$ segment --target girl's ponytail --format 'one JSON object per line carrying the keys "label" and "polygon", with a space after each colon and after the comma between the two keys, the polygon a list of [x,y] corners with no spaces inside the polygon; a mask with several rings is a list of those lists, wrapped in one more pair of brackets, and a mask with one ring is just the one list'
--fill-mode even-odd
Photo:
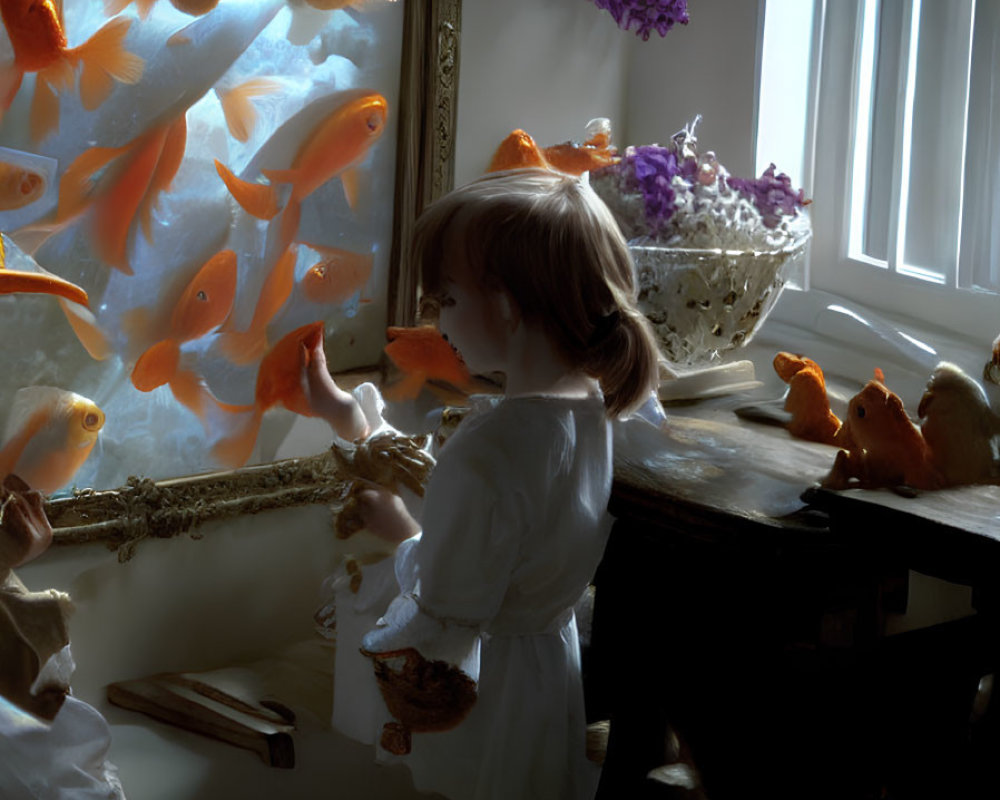
{"label": "girl's ponytail", "polygon": [[600,381],[608,416],[617,417],[641,405],[648,398],[658,379],[659,353],[650,322],[629,302],[601,318],[595,326],[587,347],[586,371]]}

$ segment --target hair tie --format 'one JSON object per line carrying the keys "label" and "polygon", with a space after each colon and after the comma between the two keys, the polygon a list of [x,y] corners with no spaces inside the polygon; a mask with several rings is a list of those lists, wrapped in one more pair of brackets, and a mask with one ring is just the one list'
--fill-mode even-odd
{"label": "hair tie", "polygon": [[619,309],[615,309],[609,313],[602,316],[596,323],[587,343],[587,347],[594,347],[603,343],[618,326],[621,316]]}

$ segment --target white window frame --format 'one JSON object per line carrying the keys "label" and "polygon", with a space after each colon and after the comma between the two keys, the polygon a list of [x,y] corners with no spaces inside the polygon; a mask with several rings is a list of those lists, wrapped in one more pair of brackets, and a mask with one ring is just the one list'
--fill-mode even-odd
{"label": "white window frame", "polygon": [[[811,95],[803,137],[802,183],[814,202],[810,207],[814,233],[811,249],[808,286],[843,297],[869,308],[892,316],[914,319],[919,327],[944,329],[975,341],[992,341],[1000,329],[1000,294],[961,286],[970,282],[968,256],[957,250],[954,265],[938,284],[915,276],[920,271],[908,269],[901,258],[902,249],[895,232],[889,235],[889,257],[883,266],[875,266],[850,239],[850,222],[858,199],[852,195],[852,178],[855,169],[854,148],[859,117],[855,110],[864,90],[857,65],[861,51],[866,0],[802,0],[814,3],[812,39],[814,44],[812,62],[801,66],[810,70]],[[954,154],[955,168],[964,172],[966,115],[962,117],[963,146]],[[900,186],[902,163],[896,158],[893,186]],[[902,201],[898,187],[892,191],[891,211]],[[897,152],[908,143],[897,138]],[[903,0],[907,8],[921,0]],[[976,0],[966,0],[974,12]]]}

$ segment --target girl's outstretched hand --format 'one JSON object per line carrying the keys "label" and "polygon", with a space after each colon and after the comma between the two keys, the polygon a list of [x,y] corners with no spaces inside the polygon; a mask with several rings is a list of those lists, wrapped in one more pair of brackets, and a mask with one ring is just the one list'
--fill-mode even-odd
{"label": "girl's outstretched hand", "polygon": [[302,383],[304,395],[314,415],[325,419],[340,437],[349,441],[363,440],[370,432],[369,426],[359,405],[353,396],[339,387],[332,378],[327,367],[322,334],[311,340],[303,341],[304,357]]}

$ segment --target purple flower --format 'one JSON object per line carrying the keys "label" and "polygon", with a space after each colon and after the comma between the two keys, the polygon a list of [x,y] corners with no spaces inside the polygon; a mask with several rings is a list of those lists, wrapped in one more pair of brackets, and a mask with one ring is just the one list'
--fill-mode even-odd
{"label": "purple flower", "polygon": [[775,166],[773,162],[757,180],[729,177],[728,182],[730,187],[752,200],[760,212],[766,227],[773,228],[779,224],[782,215],[797,215],[797,209],[812,202],[805,199],[802,188],[796,192],[792,187],[790,177],[783,173],[775,176]]}
{"label": "purple flower", "polygon": [[676,209],[676,196],[672,185],[673,177],[682,174],[682,166],[673,150],[655,145],[632,147],[616,168],[627,174],[634,176],[635,186],[643,196],[647,223],[654,232],[662,228],[669,220]]}
{"label": "purple flower", "polygon": [[648,40],[651,31],[655,29],[662,38],[676,24],[688,24],[687,0],[593,0],[597,6],[608,11],[622,30],[629,30],[634,24],[636,35],[641,36],[644,41]]}

